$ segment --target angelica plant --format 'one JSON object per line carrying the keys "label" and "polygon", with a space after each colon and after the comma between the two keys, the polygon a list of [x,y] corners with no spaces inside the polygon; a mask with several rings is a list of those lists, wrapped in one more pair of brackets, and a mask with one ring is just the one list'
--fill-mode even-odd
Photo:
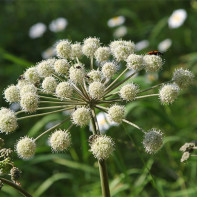
{"label": "angelica plant", "polygon": [[[172,104],[176,99],[181,89],[186,87],[192,83],[194,76],[190,71],[182,68],[176,69],[171,80],[146,89],[140,89],[140,86],[132,82],[132,77],[144,69],[147,72],[157,72],[163,67],[164,61],[160,55],[152,54],[135,54],[135,44],[131,41],[127,41],[121,40],[113,41],[107,46],[101,46],[100,39],[91,37],[84,40],[82,44],[78,43],[73,44],[67,40],[63,40],[57,43],[56,48],[57,58],[44,60],[32,67],[27,69],[18,81],[16,85],[9,86],[4,92],[5,99],[10,103],[19,102],[21,109],[18,113],[5,108],[1,108],[0,113],[0,129],[2,133],[9,134],[16,130],[22,120],[65,111],[69,111],[62,121],[51,128],[32,138],[25,136],[21,137],[17,142],[15,148],[18,155],[21,159],[31,159],[34,155],[36,151],[37,141],[41,139],[43,135],[49,135],[49,144],[53,152],[67,151],[71,144],[71,129],[73,125],[81,127],[86,127],[91,121],[93,133],[89,139],[90,151],[94,157],[98,160],[101,182],[102,192],[104,197],[110,197],[107,170],[105,161],[115,150],[115,141],[112,137],[101,134],[97,118],[97,113],[106,113],[109,120],[118,125],[125,123],[133,127],[144,134],[143,145],[147,153],[152,154],[156,153],[163,146],[163,134],[159,129],[151,128],[147,131],[129,120],[125,118],[125,105],[130,102],[150,97],[157,97],[160,102],[165,105]],[[66,122],[70,122],[69,128],[60,129],[59,127]],[[124,74],[131,69],[133,73],[123,79]],[[89,64],[82,63],[85,58],[90,59]],[[153,94],[148,94],[149,90],[153,90],[157,91]],[[120,70],[120,63],[124,68]]]}

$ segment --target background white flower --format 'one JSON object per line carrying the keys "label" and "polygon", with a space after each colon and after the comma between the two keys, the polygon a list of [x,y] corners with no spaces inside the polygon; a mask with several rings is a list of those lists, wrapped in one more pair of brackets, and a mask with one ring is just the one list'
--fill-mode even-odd
{"label": "background white flower", "polygon": [[127,27],[125,26],[121,26],[119,27],[114,31],[113,35],[115,38],[119,38],[124,37],[127,33]]}
{"label": "background white flower", "polygon": [[109,27],[114,27],[124,24],[125,20],[125,17],[123,16],[116,16],[118,17],[114,17],[108,20],[108,23],[107,23]]}
{"label": "background white flower", "polygon": [[158,49],[160,52],[164,52],[168,50],[171,46],[172,44],[172,40],[168,38],[169,39],[166,39],[159,43],[158,48]]}
{"label": "background white flower", "polygon": [[67,19],[65,18],[61,17],[59,18],[58,18],[52,21],[49,25],[49,29],[53,32],[59,32],[64,30],[68,24]]}
{"label": "background white flower", "polygon": [[55,47],[51,47],[47,49],[43,52],[42,53],[41,55],[43,59],[47,59],[52,57],[56,55]]}
{"label": "background white flower", "polygon": [[138,51],[139,51],[148,47],[149,45],[149,41],[147,40],[144,40],[137,42],[135,46],[135,50]]}
{"label": "background white flower", "polygon": [[170,16],[168,20],[168,24],[170,28],[177,28],[181,26],[184,22],[187,17],[187,12],[183,9],[179,9],[174,11],[173,12],[171,16]]}
{"label": "background white flower", "polygon": [[33,39],[36,38],[38,38],[42,36],[46,30],[46,25],[43,23],[37,23],[32,26],[31,27],[29,30],[29,37]]}

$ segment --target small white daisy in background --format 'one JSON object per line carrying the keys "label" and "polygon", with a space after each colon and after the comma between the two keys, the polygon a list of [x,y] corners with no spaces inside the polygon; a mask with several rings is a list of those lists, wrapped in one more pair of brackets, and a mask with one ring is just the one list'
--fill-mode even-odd
{"label": "small white daisy in background", "polygon": [[114,17],[108,20],[108,23],[107,23],[109,27],[114,27],[124,24],[125,20],[125,17],[123,16],[116,16],[118,17]]}
{"label": "small white daisy in background", "polygon": [[30,27],[29,32],[29,37],[33,39],[41,37],[43,37],[41,36],[45,33],[46,29],[46,25],[42,23],[38,23],[34,24],[34,25]]}
{"label": "small white daisy in background", "polygon": [[114,31],[113,36],[116,38],[120,38],[124,37],[127,33],[127,27],[125,26],[121,26],[119,27]]}
{"label": "small white daisy in background", "polygon": [[49,29],[53,32],[59,32],[64,30],[68,24],[67,19],[65,18],[61,17],[59,18],[58,18],[52,21],[49,25]]}
{"label": "small white daisy in background", "polygon": [[179,9],[174,11],[173,12],[171,16],[170,16],[168,20],[168,24],[170,28],[177,28],[181,26],[184,22],[187,17],[187,12],[183,9]]}
{"label": "small white daisy in background", "polygon": [[137,42],[135,46],[135,50],[138,51],[139,51],[148,47],[149,45],[149,41],[147,40],[144,40]]}
{"label": "small white daisy in background", "polygon": [[41,55],[43,59],[47,59],[55,56],[56,54],[55,47],[51,47],[47,49],[43,52],[42,53]]}
{"label": "small white daisy in background", "polygon": [[158,48],[158,49],[160,52],[164,52],[168,50],[171,46],[172,44],[172,40],[168,38],[169,39],[166,39],[159,43]]}
{"label": "small white daisy in background", "polygon": [[148,74],[147,72],[145,76],[146,78],[146,82],[149,84],[151,84],[157,80],[158,80],[158,76],[159,78],[158,73],[154,73],[152,72],[153,73],[149,72]]}

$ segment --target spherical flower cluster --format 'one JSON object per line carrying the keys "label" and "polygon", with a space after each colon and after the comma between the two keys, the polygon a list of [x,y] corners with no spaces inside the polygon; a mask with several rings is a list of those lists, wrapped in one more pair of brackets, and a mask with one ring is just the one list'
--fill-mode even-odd
{"label": "spherical flower cluster", "polygon": [[193,73],[191,71],[181,68],[180,69],[176,69],[173,74],[173,79],[177,85],[181,88],[185,88],[189,86],[191,84],[192,84],[194,77]]}
{"label": "spherical flower cluster", "polygon": [[82,51],[82,47],[80,43],[74,43],[76,44],[72,44],[71,47],[71,55],[72,59],[76,59],[76,58],[80,59],[83,54]]}
{"label": "spherical flower cluster", "polygon": [[29,92],[27,93],[22,95],[21,97],[20,104],[22,108],[25,112],[29,112],[31,113],[36,111],[38,107],[38,98],[37,94]]}
{"label": "spherical flower cluster", "polygon": [[78,64],[78,63],[76,64],[69,69],[69,76],[71,81],[77,84],[78,83],[82,83],[85,75],[84,66],[82,64]]}
{"label": "spherical flower cluster", "polygon": [[57,152],[62,151],[64,151],[68,149],[71,144],[71,136],[69,132],[67,131],[61,130],[57,130],[50,136],[49,141],[49,143],[53,151]]}
{"label": "spherical flower cluster", "polygon": [[52,75],[54,71],[54,67],[55,59],[47,59],[49,60],[44,60],[37,65],[37,70],[40,76],[43,77],[47,77]]}
{"label": "spherical flower cluster", "polygon": [[42,87],[46,93],[51,93],[55,92],[57,86],[57,82],[55,78],[53,77],[46,77],[43,81],[42,83]]}
{"label": "spherical flower cluster", "polygon": [[90,118],[90,113],[89,109],[88,109],[84,107],[82,107],[78,108],[74,113],[73,111],[72,117],[72,121],[73,119],[74,124],[78,125],[82,127],[88,125],[91,117]]}
{"label": "spherical flower cluster", "polygon": [[103,62],[108,60],[111,54],[110,49],[109,47],[100,47],[96,50],[95,55],[95,59],[99,62]]}
{"label": "spherical flower cluster", "polygon": [[36,147],[36,145],[34,139],[28,137],[24,137],[22,138],[17,142],[16,147],[16,151],[19,157],[26,160],[27,159],[29,159],[33,157],[35,153]]}
{"label": "spherical flower cluster", "polygon": [[145,134],[143,142],[144,147],[147,153],[153,154],[157,152],[161,147],[163,144],[163,134],[160,130],[154,129],[150,130],[149,132],[145,133]]}
{"label": "spherical flower cluster", "polygon": [[0,113],[0,131],[5,133],[7,134],[14,131],[15,129],[16,131],[17,126],[18,126],[16,117],[14,112],[10,110],[5,108],[1,108]]}
{"label": "spherical flower cluster", "polygon": [[102,70],[102,72],[103,76],[109,79],[111,79],[114,75],[116,73],[117,69],[116,65],[112,62],[107,62],[103,65]]}
{"label": "spherical flower cluster", "polygon": [[88,78],[88,82],[101,81],[102,79],[102,72],[98,70],[92,70],[87,74]]}
{"label": "spherical flower cluster", "polygon": [[96,99],[98,99],[102,97],[104,92],[104,85],[100,82],[94,81],[96,82],[91,83],[89,86],[89,93],[91,97],[91,98]]}
{"label": "spherical flower cluster", "polygon": [[161,101],[162,104],[169,104],[173,103],[176,98],[177,98],[179,91],[179,87],[175,84],[166,84],[168,85],[164,85],[160,90],[159,93],[159,97]]}
{"label": "spherical flower cluster", "polygon": [[90,151],[91,151],[95,158],[97,158],[99,160],[104,160],[108,158],[112,153],[114,150],[114,141],[109,137],[105,135],[97,135],[99,136],[95,136],[95,140],[94,138],[90,145],[91,147]]}
{"label": "spherical flower cluster", "polygon": [[19,102],[20,98],[20,92],[17,86],[13,85],[9,86],[4,92],[5,100],[6,98],[7,102],[13,103],[14,102]]}
{"label": "spherical flower cluster", "polygon": [[28,93],[32,93],[36,94],[37,92],[37,88],[32,84],[29,84],[22,86],[20,90],[20,95],[23,96],[23,95]]}
{"label": "spherical flower cluster", "polygon": [[56,93],[57,97],[62,98],[60,99],[68,98],[72,96],[73,89],[70,83],[68,82],[62,82],[58,84],[56,88]]}
{"label": "spherical flower cluster", "polygon": [[59,42],[56,47],[57,56],[60,58],[70,59],[68,58],[70,58],[71,50],[71,42],[70,42],[67,40],[63,40]]}
{"label": "spherical flower cluster", "polygon": [[121,41],[115,41],[111,42],[110,47],[111,50],[113,55],[117,61],[125,60],[126,62],[126,60],[130,54],[134,53],[135,45],[133,42],[129,41],[125,41],[119,40]]}
{"label": "spherical flower cluster", "polygon": [[138,86],[132,83],[128,84],[125,85],[121,88],[119,93],[121,98],[127,101],[131,101],[134,100],[139,90]]}
{"label": "spherical flower cluster", "polygon": [[91,38],[91,37],[86,39],[85,38],[84,43],[82,47],[82,51],[85,56],[89,57],[93,57],[96,50],[99,48],[100,44],[100,40],[97,38]]}
{"label": "spherical flower cluster", "polygon": [[116,123],[120,124],[124,118],[125,114],[125,110],[124,106],[116,105],[114,105],[108,109],[108,116],[111,122],[112,121]]}
{"label": "spherical flower cluster", "polygon": [[143,56],[141,55],[132,54],[130,55],[129,55],[126,61],[127,62],[127,66],[129,69],[138,70],[142,68],[143,64]]}
{"label": "spherical flower cluster", "polygon": [[40,77],[38,72],[36,68],[37,67],[32,67],[28,69],[27,69],[25,73],[24,74],[24,78],[28,81],[34,84],[38,83],[40,81]]}
{"label": "spherical flower cluster", "polygon": [[68,74],[68,69],[69,71],[70,66],[69,62],[65,59],[58,59],[57,61],[56,59],[54,66],[55,72],[61,75],[65,75]]}
{"label": "spherical flower cluster", "polygon": [[19,81],[18,79],[18,82],[16,86],[20,89],[24,86],[27,85],[32,84],[30,82],[24,79],[20,79]]}
{"label": "spherical flower cluster", "polygon": [[143,59],[145,67],[145,70],[148,72],[153,72],[157,71],[162,68],[163,62],[162,63],[162,58],[158,55],[145,55]]}

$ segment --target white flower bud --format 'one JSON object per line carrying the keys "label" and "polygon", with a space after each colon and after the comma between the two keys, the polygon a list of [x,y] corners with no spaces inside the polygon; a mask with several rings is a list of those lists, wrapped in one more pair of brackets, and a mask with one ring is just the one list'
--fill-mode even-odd
{"label": "white flower bud", "polygon": [[71,42],[70,42],[67,40],[63,40],[59,42],[56,47],[57,56],[60,58],[62,58],[69,59],[71,54]]}
{"label": "white flower bud", "polygon": [[29,112],[31,113],[36,111],[38,107],[38,96],[34,93],[29,92],[27,93],[22,95],[21,97],[20,104],[22,108],[25,112]]}
{"label": "white flower bud", "polygon": [[142,68],[143,64],[143,56],[141,55],[132,54],[130,55],[129,55],[126,61],[127,61],[127,66],[129,69],[138,70]]}
{"label": "white flower bud", "polygon": [[98,70],[92,70],[87,74],[88,78],[88,82],[101,81],[102,79],[102,72]]}
{"label": "white flower bud", "polygon": [[46,77],[43,81],[42,83],[42,87],[46,93],[51,93],[55,92],[57,86],[57,82],[55,78],[53,77]]}
{"label": "white flower bud", "polygon": [[120,97],[125,100],[127,101],[131,101],[134,100],[139,90],[138,86],[132,83],[128,84],[125,85],[121,88],[119,94],[120,92]]}
{"label": "white flower bud", "polygon": [[47,59],[49,60],[44,60],[37,65],[37,70],[40,76],[44,78],[45,77],[51,76],[54,72],[54,67],[55,59]]}
{"label": "white flower bud", "polygon": [[32,84],[28,84],[23,86],[22,86],[20,90],[20,96],[22,96],[27,93],[32,93],[36,94],[37,92],[37,88]]}
{"label": "white flower bud", "polygon": [[88,109],[84,107],[81,107],[79,108],[75,111],[73,112],[72,117],[73,122],[77,125],[81,127],[88,125],[91,117],[90,118],[90,113],[89,109]]}
{"label": "white flower bud", "polygon": [[16,151],[19,157],[26,160],[32,158],[34,156],[36,148],[36,145],[34,139],[28,137],[24,137],[22,138],[17,142],[16,147]]}
{"label": "white flower bud", "polygon": [[90,145],[91,147],[90,151],[94,156],[96,158],[99,160],[103,160],[107,159],[111,155],[114,150],[114,141],[109,137],[105,135],[104,136],[102,135],[98,135],[100,136],[96,136],[96,137]]}
{"label": "white flower bud", "polygon": [[95,53],[95,57],[98,62],[103,62],[108,60],[111,54],[110,49],[109,47],[99,47],[96,51]]}
{"label": "white flower bud", "polygon": [[146,152],[150,154],[154,154],[155,153],[160,149],[163,144],[163,133],[159,130],[153,129],[148,132],[146,132],[144,137],[143,144]]}
{"label": "white flower bud", "polygon": [[80,59],[83,54],[82,51],[82,47],[80,43],[74,43],[76,44],[72,44],[71,47],[71,55],[72,59],[76,59],[76,58]]}
{"label": "white flower bud", "polygon": [[145,67],[145,70],[148,72],[153,72],[157,71],[162,68],[163,62],[162,63],[162,58],[158,55],[145,55],[143,59]]}
{"label": "white flower bud", "polygon": [[180,90],[178,86],[174,84],[166,84],[168,85],[164,85],[160,90],[159,93],[159,97],[162,104],[170,104],[174,102],[178,95],[179,91]]}
{"label": "white flower bud", "polygon": [[37,67],[33,67],[29,68],[25,71],[24,76],[27,81],[29,81],[34,84],[40,81],[40,77],[38,72],[36,68]]}
{"label": "white flower bud", "polygon": [[102,97],[104,93],[104,88],[105,88],[103,84],[100,82],[94,81],[96,82],[91,83],[89,86],[89,92],[90,96],[94,99],[98,99]]}
{"label": "white flower bud", "polygon": [[69,70],[69,76],[71,81],[77,84],[78,83],[82,83],[85,76],[85,72],[84,67],[82,64],[74,64],[74,66],[72,66]]}
{"label": "white flower bud", "polygon": [[3,132],[7,134],[14,131],[15,129],[16,131],[17,126],[18,126],[16,117],[14,112],[10,110],[5,108],[1,108],[0,113],[0,128],[1,132]]}
{"label": "white flower bud", "polygon": [[73,89],[70,83],[66,82],[62,82],[58,84],[56,88],[56,93],[57,97],[62,98],[60,99],[68,98],[72,96]]}
{"label": "white flower bud", "polygon": [[176,69],[173,74],[173,79],[177,85],[181,88],[185,88],[189,86],[191,84],[192,84],[194,77],[193,73],[191,71],[181,68],[180,69]]}
{"label": "white flower bud", "polygon": [[20,92],[18,88],[16,87],[18,86],[12,85],[8,87],[4,92],[4,94],[6,101],[11,103],[15,102],[19,102],[20,100]]}
{"label": "white flower bud", "polygon": [[64,75],[68,74],[68,69],[69,71],[70,66],[69,62],[65,59],[60,59],[56,60],[56,61],[54,65],[55,72],[61,75]]}
{"label": "white flower bud", "polygon": [[116,59],[118,61],[125,60],[126,62],[126,60],[130,54],[134,53],[135,45],[133,42],[129,41],[113,41],[115,42],[111,42],[110,47],[111,50],[113,55]]}
{"label": "white flower bud", "polygon": [[109,120],[119,124],[123,121],[121,120],[124,119],[125,114],[125,110],[124,106],[116,105],[114,105],[108,109],[108,114]]}
{"label": "white flower bud", "polygon": [[93,57],[96,50],[99,48],[100,44],[100,40],[97,38],[88,38],[84,40],[84,44],[82,48],[82,50],[83,54],[87,56],[88,57]]}
{"label": "white flower bud", "polygon": [[49,139],[49,143],[53,151],[57,152],[62,151],[64,151],[68,149],[71,144],[71,136],[69,132],[67,131],[61,130],[57,130],[53,133],[52,134]]}
{"label": "white flower bud", "polygon": [[103,76],[109,79],[111,79],[113,77],[117,70],[117,68],[115,64],[111,62],[107,62],[103,65],[102,70]]}

